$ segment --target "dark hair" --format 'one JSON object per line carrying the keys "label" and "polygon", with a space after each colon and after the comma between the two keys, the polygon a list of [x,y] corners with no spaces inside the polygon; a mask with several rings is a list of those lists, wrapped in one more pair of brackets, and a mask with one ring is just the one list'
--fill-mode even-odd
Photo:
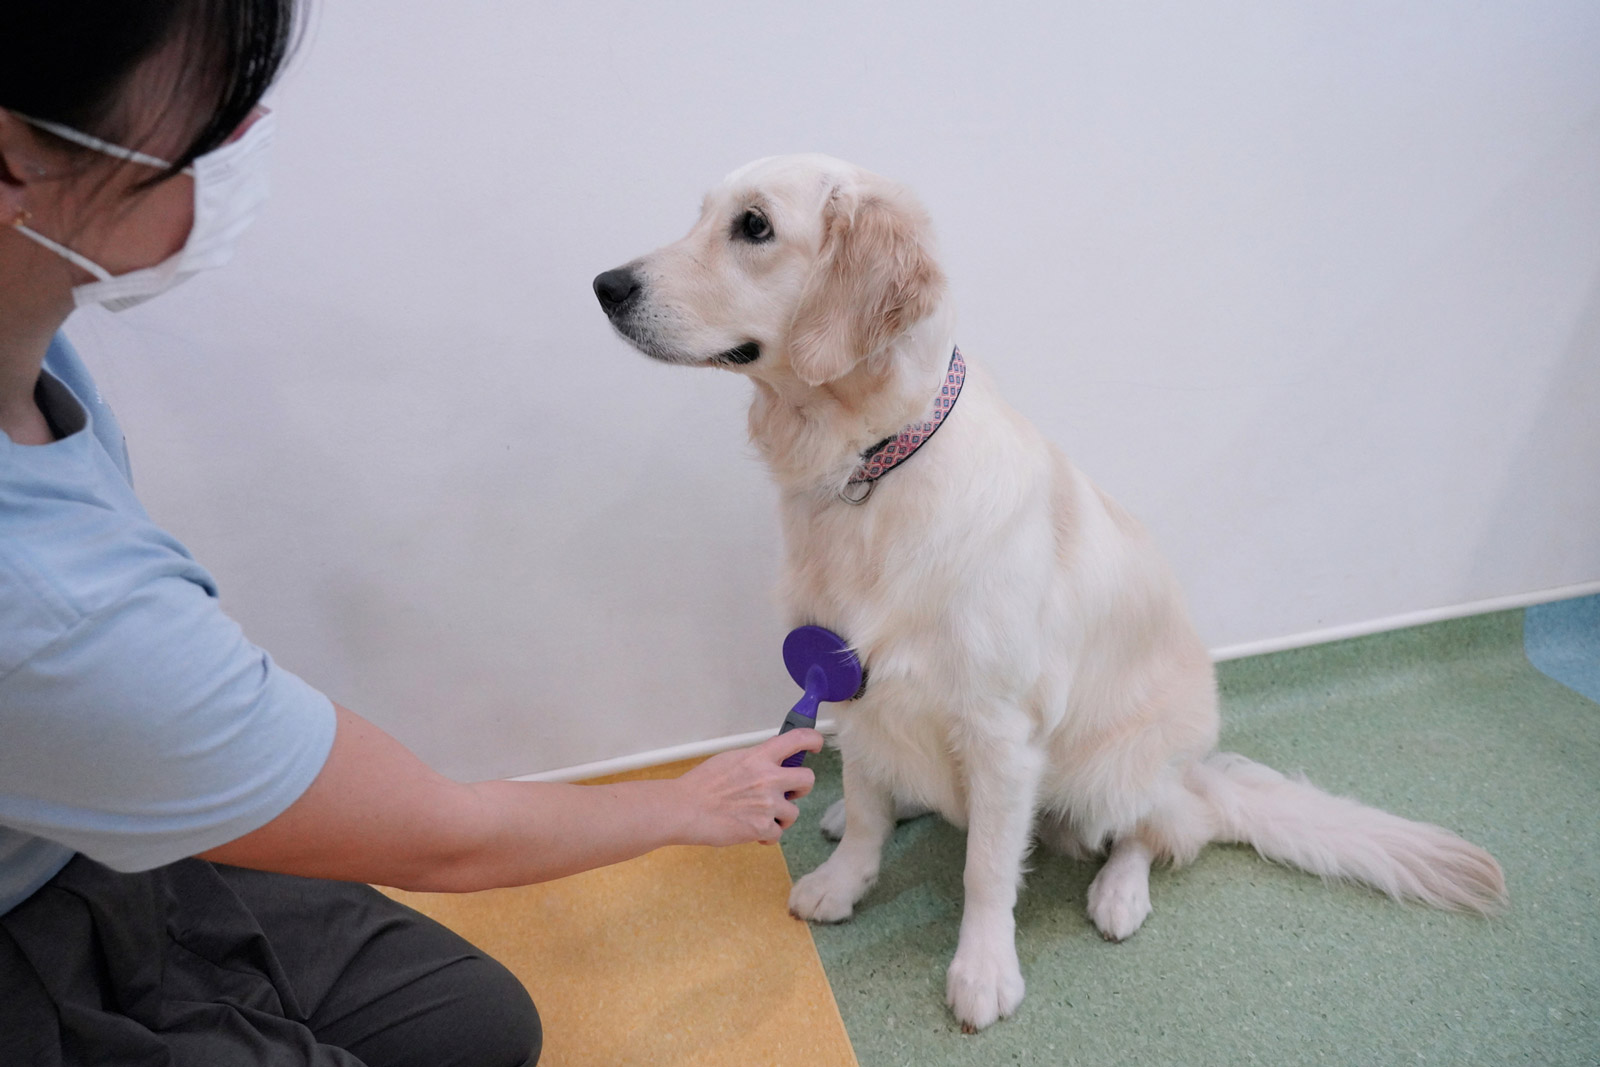
{"label": "dark hair", "polygon": [[184,61],[168,103],[192,107],[206,119],[161,179],[180,171],[199,156],[221,145],[251,112],[279,72],[292,48],[298,0],[7,0],[0,40],[0,107],[72,127],[133,149],[152,133],[159,116],[151,116],[147,128],[132,128],[121,110],[122,96],[139,65],[169,44],[177,44]]}

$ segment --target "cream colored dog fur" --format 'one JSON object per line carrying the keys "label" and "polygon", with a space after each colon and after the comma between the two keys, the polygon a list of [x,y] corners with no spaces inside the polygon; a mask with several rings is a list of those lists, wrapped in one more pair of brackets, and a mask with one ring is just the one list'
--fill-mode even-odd
{"label": "cream colored dog fur", "polygon": [[669,363],[728,366],[754,383],[749,430],[779,487],[786,556],[782,587],[793,621],[823,624],[848,637],[870,672],[865,695],[837,710],[845,799],[824,817],[824,829],[843,837],[831,858],[792,887],[790,911],[810,921],[841,922],[872,884],[896,818],[929,808],[967,831],[964,914],[947,984],[948,1002],[965,1029],[982,1028],[1015,1011],[1024,996],[1012,918],[1025,858],[1035,838],[1072,854],[1108,856],[1088,892],[1088,915],[1106,939],[1128,938],[1149,914],[1148,875],[1152,862],[1186,863],[1209,841],[1244,842],[1280,862],[1446,908],[1490,911],[1506,899],[1502,873],[1491,855],[1448,832],[1333,796],[1239,756],[1216,752],[1219,713],[1213,669],[1168,568],[1144,529],[1005,403],[970,351],[965,389],[944,426],[914,457],[882,478],[862,504],[841,495],[864,450],[927,414],[954,344],[952,310],[925,214],[903,187],[836,159],[812,155],[763,159],[735,171],[706,197],[699,223],[682,239],[595,280],[616,329],[647,354]]}

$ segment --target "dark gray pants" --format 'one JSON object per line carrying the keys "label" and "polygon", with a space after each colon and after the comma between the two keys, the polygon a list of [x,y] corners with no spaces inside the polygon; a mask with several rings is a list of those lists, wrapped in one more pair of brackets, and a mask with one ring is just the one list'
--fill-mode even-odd
{"label": "dark gray pants", "polygon": [[23,1067],[278,1067],[524,1067],[537,1061],[542,1042],[538,1016],[522,985],[504,968],[446,928],[362,885],[276,875],[188,860],[141,874],[119,874],[79,855],[46,886],[0,919],[0,1065]]}

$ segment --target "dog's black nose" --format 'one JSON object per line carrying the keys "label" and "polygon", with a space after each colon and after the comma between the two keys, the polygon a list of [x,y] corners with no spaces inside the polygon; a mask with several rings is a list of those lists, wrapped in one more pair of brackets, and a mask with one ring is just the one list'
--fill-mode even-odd
{"label": "dog's black nose", "polygon": [[631,269],[625,267],[607,271],[597,276],[593,282],[593,288],[604,311],[610,316],[614,316],[633,298],[640,288],[639,280]]}

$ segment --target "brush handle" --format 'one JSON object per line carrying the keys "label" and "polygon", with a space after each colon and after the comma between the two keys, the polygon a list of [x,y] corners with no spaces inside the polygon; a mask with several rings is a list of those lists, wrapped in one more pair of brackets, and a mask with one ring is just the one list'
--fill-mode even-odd
{"label": "brush handle", "polygon": [[[796,728],[814,728],[820,697],[808,689],[786,717],[779,731],[780,735]],[[804,750],[800,750],[784,760],[781,766],[788,767],[802,766],[808,753]]]}

